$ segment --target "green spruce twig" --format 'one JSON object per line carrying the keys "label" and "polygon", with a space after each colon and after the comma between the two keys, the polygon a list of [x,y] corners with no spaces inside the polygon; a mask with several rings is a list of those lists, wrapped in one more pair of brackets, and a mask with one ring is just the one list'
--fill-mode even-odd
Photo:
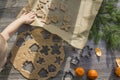
{"label": "green spruce twig", "polygon": [[90,32],[89,39],[93,39],[96,45],[98,43],[100,39],[102,39],[106,41],[107,45],[108,48],[113,49],[120,49],[120,11],[116,6],[116,5],[118,1],[119,0],[104,0],[97,16],[96,17],[95,21],[92,27]]}

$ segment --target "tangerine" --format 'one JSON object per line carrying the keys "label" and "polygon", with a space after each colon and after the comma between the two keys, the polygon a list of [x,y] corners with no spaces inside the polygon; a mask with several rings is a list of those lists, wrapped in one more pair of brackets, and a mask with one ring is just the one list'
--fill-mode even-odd
{"label": "tangerine", "polygon": [[98,76],[98,72],[95,70],[89,70],[88,73],[88,78],[91,80],[95,80]]}
{"label": "tangerine", "polygon": [[77,67],[75,70],[75,74],[80,77],[84,76],[85,72],[84,68],[80,67]]}

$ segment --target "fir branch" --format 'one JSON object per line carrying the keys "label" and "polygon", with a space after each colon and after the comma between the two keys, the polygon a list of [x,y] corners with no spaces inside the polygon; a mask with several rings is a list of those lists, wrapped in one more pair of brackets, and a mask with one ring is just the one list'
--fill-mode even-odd
{"label": "fir branch", "polygon": [[102,39],[106,41],[108,49],[109,48],[114,49],[119,48],[120,50],[120,10],[117,9],[116,5],[118,1],[119,0],[104,0],[97,16],[96,17],[95,21],[92,27],[90,32],[89,39],[93,39],[95,43],[98,43],[99,40]]}

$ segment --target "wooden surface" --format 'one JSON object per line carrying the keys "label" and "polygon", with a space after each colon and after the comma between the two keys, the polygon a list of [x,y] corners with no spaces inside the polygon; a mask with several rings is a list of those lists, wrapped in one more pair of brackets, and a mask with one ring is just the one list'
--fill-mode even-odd
{"label": "wooden surface", "polygon": [[[120,57],[120,52],[116,51],[112,52],[114,51],[109,50],[109,52],[106,48],[106,46],[104,42],[105,41],[100,41],[98,45],[94,45],[92,41],[88,41],[87,46],[88,44],[90,48],[93,48],[92,52],[90,53],[92,54],[91,57],[87,58],[88,57],[80,57],[80,61],[78,65],[72,67],[74,67],[81,66],[85,68],[86,72],[86,74],[89,69],[96,69],[98,71],[99,75],[99,77],[95,80],[120,80],[120,78],[117,77],[114,73],[114,69],[116,66],[115,59],[116,57]],[[27,0],[0,0],[0,31],[1,31],[10,23],[14,20],[15,20],[15,18],[21,9],[26,3]],[[19,72],[14,69],[12,65],[9,61],[9,58],[8,60],[4,70],[1,72],[0,73],[0,80],[29,80],[25,78],[19,73]],[[72,54],[78,53],[74,51],[71,47],[67,46],[64,47],[65,51],[65,55],[66,55],[65,61],[68,56],[72,56]],[[9,54],[13,44],[14,44],[14,42],[16,38],[16,34],[9,40],[8,44],[9,46],[8,50],[8,54]],[[94,48],[98,47],[102,49],[103,54],[99,59],[96,55],[94,51]],[[63,76],[62,72],[65,64],[63,64],[62,68],[61,66],[61,71],[55,78],[49,79],[52,80],[61,80],[62,75]],[[84,79],[80,79],[78,78],[73,80],[87,80],[86,75],[83,78]]]}

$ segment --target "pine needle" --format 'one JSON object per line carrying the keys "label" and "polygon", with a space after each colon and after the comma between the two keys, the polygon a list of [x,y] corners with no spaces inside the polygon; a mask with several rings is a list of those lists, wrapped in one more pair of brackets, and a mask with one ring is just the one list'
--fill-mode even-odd
{"label": "pine needle", "polygon": [[100,39],[102,39],[106,41],[107,45],[108,48],[113,49],[120,49],[120,10],[118,9],[117,9],[116,5],[118,1],[119,0],[104,0],[101,7],[99,12],[92,27],[90,32],[89,39],[93,39],[96,45],[98,43]]}

